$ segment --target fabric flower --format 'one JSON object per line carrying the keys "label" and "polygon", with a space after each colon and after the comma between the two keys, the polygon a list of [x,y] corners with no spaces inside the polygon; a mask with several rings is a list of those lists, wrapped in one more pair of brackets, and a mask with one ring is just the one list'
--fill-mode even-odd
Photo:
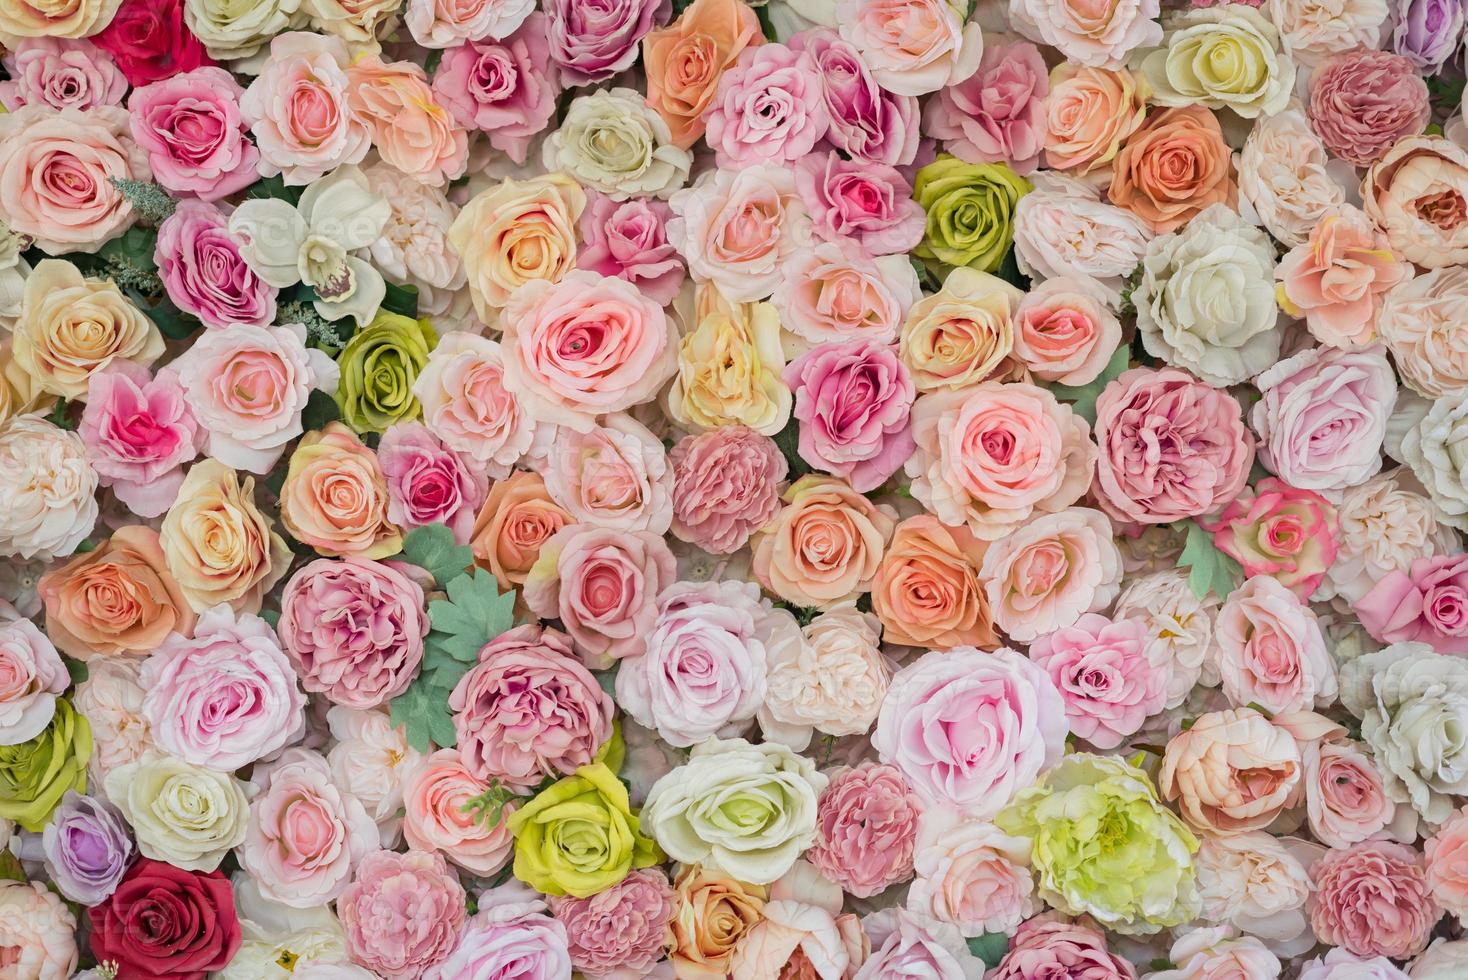
{"label": "fabric flower", "polygon": [[890,765],[868,763],[836,773],[818,800],[818,837],[805,857],[814,867],[855,897],[864,899],[912,876],[922,804],[898,769]]}
{"label": "fabric flower", "polygon": [[410,980],[445,960],[453,951],[466,918],[464,891],[440,855],[419,851],[400,853],[378,849],[364,856],[351,883],[338,900],[337,908],[352,960],[391,980]]}

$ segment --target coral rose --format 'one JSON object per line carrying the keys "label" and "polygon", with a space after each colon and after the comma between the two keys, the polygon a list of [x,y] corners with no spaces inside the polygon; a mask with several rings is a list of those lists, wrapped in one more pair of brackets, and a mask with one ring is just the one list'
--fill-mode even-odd
{"label": "coral rose", "polygon": [[792,484],[782,497],[786,503],[773,522],[757,534],[754,543],[754,573],[762,585],[793,604],[824,609],[869,590],[895,523],[892,517],[838,479],[811,474]]}
{"label": "coral rose", "polygon": [[1216,117],[1205,107],[1194,105],[1160,111],[1150,116],[1127,140],[1113,162],[1108,200],[1132,212],[1157,233],[1173,232],[1209,206],[1220,202],[1235,208],[1238,197],[1230,151]]}
{"label": "coral rose", "polygon": [[568,511],[553,500],[540,474],[514,470],[508,477],[492,485],[472,530],[470,544],[477,564],[493,574],[502,591],[524,584],[546,541],[564,526],[574,522]]}
{"label": "coral rose", "polygon": [[964,527],[946,527],[933,515],[922,514],[899,522],[872,582],[872,608],[884,627],[884,639],[889,643],[936,649],[969,646],[992,648],[998,646],[987,594],[978,576],[984,548]]}
{"label": "coral rose", "polygon": [[647,101],[667,123],[675,145],[687,150],[704,134],[706,114],[715,97],[720,78],[734,64],[743,50],[764,40],[755,12],[741,0],[694,0],[670,26],[648,32],[643,39],[643,63],[647,78]]}

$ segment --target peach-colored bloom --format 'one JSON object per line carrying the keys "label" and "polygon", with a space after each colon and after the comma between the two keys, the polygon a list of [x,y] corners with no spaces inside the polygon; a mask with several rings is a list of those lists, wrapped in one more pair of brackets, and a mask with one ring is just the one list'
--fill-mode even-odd
{"label": "peach-colored bloom", "polygon": [[403,533],[387,519],[388,495],[387,484],[374,452],[343,424],[333,421],[322,431],[307,432],[290,457],[286,478],[280,492],[280,512],[283,525],[298,540],[329,556],[356,555],[379,560],[399,552]]}
{"label": "peach-colored bloom", "polygon": [[1370,344],[1376,335],[1376,323],[1385,293],[1412,273],[1411,266],[1397,259],[1383,236],[1364,213],[1352,207],[1344,206],[1322,218],[1312,229],[1307,241],[1289,251],[1275,268],[1280,306],[1292,316],[1303,317],[1312,335],[1326,345],[1348,349],[1360,349]]}
{"label": "peach-colored bloom", "polygon": [[1122,144],[1143,122],[1146,110],[1147,85],[1124,68],[1112,69],[1088,67],[1065,62],[1051,71],[1050,92],[1045,104],[1044,155],[1047,167],[1085,174],[1110,163],[1119,151]]}
{"label": "peach-colored bloom", "polygon": [[561,528],[573,522],[570,513],[551,498],[544,480],[539,474],[515,470],[508,477],[493,484],[475,521],[470,542],[477,564],[494,574],[501,590],[523,585],[545,542]]}
{"label": "peach-colored bloom", "polygon": [[1157,781],[1164,798],[1177,802],[1183,817],[1194,829],[1224,835],[1266,828],[1295,799],[1302,775],[1301,757],[1294,737],[1252,707],[1205,713],[1187,730],[1181,732],[1168,743]]}
{"label": "peach-colored bloom", "polygon": [[1111,307],[1109,293],[1103,285],[1091,277],[1066,276],[1045,279],[1026,295],[1015,312],[1014,352],[1036,378],[1069,386],[1082,386],[1097,379],[1122,341],[1121,324]]}
{"label": "peach-colored bloom", "polygon": [[384,161],[424,183],[438,187],[463,175],[468,160],[467,134],[450,112],[437,101],[422,67],[407,61],[385,63],[375,55],[355,61],[347,70],[349,82],[348,105],[358,118],[366,123],[371,134],[371,143]]}
{"label": "peach-colored bloom", "polygon": [[989,545],[980,570],[995,624],[1012,638],[1023,643],[1074,623],[1084,614],[1105,609],[1118,595],[1122,573],[1121,555],[1115,545],[1111,523],[1102,512],[1079,506],[1036,517]]}
{"label": "peach-colored bloom", "polygon": [[1468,917],[1468,807],[1457,810],[1424,844],[1426,880],[1434,899],[1447,911],[1460,918]]}
{"label": "peach-colored bloom", "polygon": [[768,894],[764,887],[740,882],[694,865],[686,865],[674,883],[677,903],[673,920],[670,956],[676,976],[681,980],[723,980],[729,973],[733,957],[740,941],[761,918]]}
{"label": "peach-colored bloom", "polygon": [[407,777],[404,792],[405,815],[402,829],[409,848],[440,851],[452,863],[478,877],[492,877],[508,862],[514,841],[504,822],[516,806],[507,802],[495,816],[470,803],[490,788],[488,783],[475,778],[465,767],[456,748],[438,750]]}
{"label": "peach-colored bloom", "polygon": [[952,269],[937,292],[912,302],[899,334],[899,356],[908,367],[919,392],[967,389],[991,377],[1011,352],[1015,343],[1013,318],[1023,294],[1011,284],[991,274],[966,267]]}
{"label": "peach-colored bloom", "polygon": [[946,527],[933,515],[921,514],[898,524],[872,584],[872,607],[884,628],[884,640],[889,643],[936,649],[969,646],[991,649],[998,646],[987,597],[977,575],[984,548],[964,527]]}
{"label": "peach-colored bloom", "polygon": [[649,32],[643,40],[643,63],[648,82],[647,101],[667,122],[675,145],[687,150],[703,135],[704,117],[716,93],[719,79],[746,47],[764,42],[759,22],[753,10],[740,0],[694,0],[670,26]]}
{"label": "peach-colored bloom", "polygon": [[1108,197],[1111,202],[1132,212],[1159,234],[1174,231],[1211,204],[1226,203],[1231,208],[1237,205],[1238,195],[1229,148],[1216,117],[1205,107],[1195,105],[1158,111],[1130,136],[1115,159]]}
{"label": "peach-colored bloom", "polygon": [[795,482],[781,498],[787,503],[772,523],[754,537],[754,574],[766,588],[795,605],[827,608],[870,589],[883,553],[896,525],[893,517],[838,479],[811,474]]}
{"label": "peach-colored bloom", "polygon": [[1398,141],[1368,169],[1362,183],[1363,210],[1385,234],[1390,245],[1402,258],[1430,269],[1468,264],[1468,149],[1441,136],[1408,136]]}

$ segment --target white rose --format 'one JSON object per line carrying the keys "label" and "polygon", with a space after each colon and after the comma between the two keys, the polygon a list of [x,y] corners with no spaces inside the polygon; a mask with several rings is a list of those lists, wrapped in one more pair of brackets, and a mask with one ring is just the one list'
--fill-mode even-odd
{"label": "white rose", "polygon": [[970,5],[955,0],[838,0],[835,12],[841,37],[855,46],[880,86],[887,91],[902,96],[921,96],[965,80],[977,72],[983,53],[983,35],[979,23],[966,20]]}
{"label": "white rose", "polygon": [[1312,885],[1306,864],[1281,841],[1262,830],[1224,837],[1202,837],[1195,861],[1204,919],[1211,922],[1226,922],[1265,941],[1277,954],[1292,955],[1313,947],[1315,940],[1304,908]]}
{"label": "white rose", "polygon": [[422,763],[424,756],[408,745],[402,728],[393,724],[387,711],[353,709],[336,704],[329,709],[326,716],[331,735],[336,741],[327,756],[333,779],[344,792],[360,801],[374,821],[394,836],[398,823],[397,816],[403,801],[403,782],[405,775]]}
{"label": "white rose", "polygon": [[1414,980],[1457,980],[1468,975],[1468,940],[1449,940],[1441,937],[1434,940],[1425,951],[1409,964],[1407,974]]}
{"label": "white rose", "polygon": [[1240,194],[1254,209],[1267,230],[1289,248],[1300,245],[1308,239],[1310,231],[1326,213],[1344,203],[1345,195],[1340,184],[1327,173],[1328,156],[1323,143],[1313,130],[1298,103],[1292,103],[1285,111],[1259,118],[1244,145],[1238,167]]}
{"label": "white rose", "polygon": [[1186,574],[1174,568],[1132,579],[1119,596],[1114,614],[1114,619],[1141,618],[1145,624],[1149,640],[1147,648],[1148,659],[1155,665],[1166,665],[1169,670],[1166,708],[1179,707],[1198,682],[1212,687],[1219,683],[1217,656],[1213,651],[1214,622],[1219,608],[1219,599],[1210,592],[1207,598],[1199,599],[1189,586]]}
{"label": "white rose", "polygon": [[874,614],[857,611],[855,603],[847,601],[817,616],[803,630],[804,641],[775,646],[771,654],[767,697],[759,715],[765,735],[802,751],[808,746],[813,729],[834,736],[866,734],[874,723],[893,674],[879,647],[880,625]]}
{"label": "white rose", "polygon": [[186,870],[208,872],[216,869],[228,851],[245,841],[249,805],[241,785],[232,775],[196,767],[167,756],[116,767],[106,778],[107,795],[134,828],[141,853],[148,858],[164,861]]}
{"label": "white rose", "polygon": [[448,243],[448,231],[458,213],[458,208],[448,201],[443,189],[427,185],[391,166],[378,162],[365,171],[370,189],[385,198],[391,206],[391,213],[381,235],[367,247],[372,259],[385,278],[397,284],[415,286],[419,292],[420,315],[441,313],[452,302],[452,294],[466,286],[466,274],[458,254]]}
{"label": "white rose", "polygon": [[0,556],[47,559],[71,555],[96,524],[99,511],[95,496],[99,481],[79,434],[61,429],[38,416],[24,416],[10,420],[0,431],[0,529]]}
{"label": "white rose", "polygon": [[1436,399],[1421,420],[1403,432],[1400,447],[1400,457],[1417,477],[1440,512],[1441,519],[1461,529],[1468,529],[1468,391]]}
{"label": "white rose", "polygon": [[1268,17],[1278,29],[1285,47],[1306,65],[1316,65],[1328,55],[1360,47],[1375,48],[1379,46],[1382,27],[1388,16],[1388,6],[1385,0],[1268,0]]}
{"label": "white rose", "polygon": [[304,26],[305,18],[300,11],[301,0],[254,0],[248,3],[235,0],[184,0],[184,16],[186,25],[204,44],[210,56],[218,60],[244,59],[256,54],[276,35],[289,28]]}
{"label": "white rose", "polygon": [[1120,301],[1120,288],[1139,263],[1153,234],[1133,213],[1100,200],[1089,186],[1076,179],[1057,173],[1034,174],[1035,190],[1019,199],[1014,214],[1014,243],[1017,265],[1027,275],[1040,278],[1078,277],[1095,279],[1105,286],[1114,306]]}
{"label": "white rose", "polygon": [[1216,109],[1228,108],[1245,119],[1277,113],[1287,105],[1296,78],[1293,57],[1280,50],[1280,38],[1274,26],[1254,8],[1235,4],[1179,12],[1171,20],[1162,46],[1142,57],[1141,70],[1153,89],[1152,102],[1172,107],[1200,104]]}
{"label": "white rose", "polygon": [[687,182],[693,155],[673,144],[667,122],[646,104],[643,94],[628,88],[612,88],[573,99],[560,126],[544,142],[544,161],[548,171],[564,170],[586,184],[620,201],[639,195],[666,198]]}
{"label": "white rose", "polygon": [[1360,485],[1346,489],[1337,505],[1338,524],[1336,538],[1338,549],[1335,561],[1330,565],[1317,598],[1328,599],[1337,595],[1354,604],[1391,571],[1407,571],[1414,560],[1460,553],[1461,546],[1455,533],[1438,521],[1438,511],[1409,472],[1400,469],[1378,475]]}

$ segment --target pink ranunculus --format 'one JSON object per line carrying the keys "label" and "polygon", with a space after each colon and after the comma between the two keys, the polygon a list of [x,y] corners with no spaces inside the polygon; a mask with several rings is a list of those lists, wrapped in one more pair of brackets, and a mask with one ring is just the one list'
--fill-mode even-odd
{"label": "pink ranunculus", "polygon": [[558,75],[551,63],[544,14],[533,13],[517,31],[500,41],[472,40],[447,49],[433,78],[432,89],[441,102],[466,130],[486,132],[490,145],[506,153],[516,164],[524,164],[532,140],[551,121],[561,87]]}
{"label": "pink ranunculus", "polygon": [[140,147],[147,152],[155,181],[175,195],[194,196],[213,202],[258,181],[259,150],[247,137],[248,127],[241,113],[240,100],[244,92],[227,70],[207,65],[134,90],[128,101],[132,135]]}
{"label": "pink ranunculus", "polygon": [[490,782],[476,778],[467,770],[455,748],[436,751],[407,775],[403,791],[403,833],[409,848],[442,853],[451,863],[478,877],[493,877],[509,862],[514,839],[506,826],[506,820],[516,807],[513,801],[505,803],[495,819],[471,803],[490,789]]}
{"label": "pink ranunculus", "polygon": [[421,403],[425,423],[450,449],[475,459],[494,480],[507,478],[516,462],[531,448],[536,422],[503,383],[503,348],[495,341],[458,330],[442,336],[413,385],[413,393]]}
{"label": "pink ranunculus", "polygon": [[1377,162],[1400,138],[1421,134],[1432,116],[1428,89],[1417,67],[1407,58],[1389,51],[1358,48],[1329,56],[1310,76],[1308,108],[1310,124],[1333,155],[1362,168]]}
{"label": "pink ranunculus", "polygon": [[62,694],[71,683],[68,671],[51,641],[28,619],[23,618],[0,623],[0,745],[15,745],[29,741],[45,729],[54,715],[56,696]]}
{"label": "pink ranunculus", "polygon": [[380,845],[377,826],[358,799],[335,785],[329,765],[320,753],[293,747],[271,764],[262,779],[257,766],[256,784],[263,783],[263,790],[252,800],[246,838],[239,852],[242,866],[265,898],[298,909],[318,908],[340,896],[349,883],[356,864]]}
{"label": "pink ranunculus", "polygon": [[1376,323],[1385,293],[1412,274],[1412,266],[1394,256],[1385,237],[1361,210],[1344,204],[1312,227],[1308,240],[1285,253],[1276,269],[1281,305],[1293,315],[1303,316],[1310,333],[1323,344],[1348,350],[1361,349],[1376,338]]}
{"label": "pink ranunculus", "polygon": [[1027,840],[1006,835],[991,823],[965,819],[959,812],[946,808],[932,808],[922,814],[914,855],[916,877],[908,891],[907,909],[955,926],[966,937],[976,937],[990,932],[1009,933],[1043,906],[1036,895],[1030,869],[1030,845]]}
{"label": "pink ranunculus", "polygon": [[158,517],[170,508],[183,481],[183,465],[195,457],[203,439],[176,374],[167,368],[151,379],[147,369],[133,362],[120,360],[89,378],[88,395],[78,431],[102,485],[111,486],[116,497],[141,517]]}
{"label": "pink ranunculus", "polygon": [[1361,744],[1341,738],[1326,740],[1315,740],[1302,746],[1307,815],[1310,829],[1318,840],[1330,847],[1347,848],[1376,835],[1392,823],[1397,805],[1385,790],[1381,771]]}
{"label": "pink ranunculus", "polygon": [[921,96],[966,79],[978,70],[983,49],[983,36],[977,21],[965,22],[963,9],[944,0],[837,0],[836,11],[841,36],[858,49],[881,87],[902,95]]}
{"label": "pink ranunculus", "polygon": [[487,486],[484,476],[474,471],[457,453],[446,447],[430,429],[418,422],[400,422],[386,429],[378,448],[378,460],[388,488],[388,520],[404,529],[436,523],[446,524],[453,532],[457,544],[468,544],[476,515],[486,496]]}
{"label": "pink ranunculus", "polygon": [[178,308],[199,318],[206,327],[217,328],[240,324],[265,328],[276,319],[278,289],[261,279],[242,257],[238,240],[228,230],[228,217],[216,206],[197,199],[180,200],[173,214],[160,223],[154,253],[159,276],[170,299]]}
{"label": "pink ranunculus", "polygon": [[12,111],[30,103],[43,104],[55,109],[73,108],[83,110],[98,105],[120,105],[127,88],[127,80],[110,55],[89,40],[46,37],[22,38],[2,60],[11,80],[0,83],[0,100]]}
{"label": "pink ranunculus", "polygon": [[609,669],[617,660],[641,654],[657,617],[657,596],[676,579],[676,562],[661,535],[645,531],[620,531],[584,523],[564,526],[545,543],[523,587],[523,597],[530,610],[544,619],[560,619],[583,663],[593,670]]}
{"label": "pink ranunculus", "polygon": [[1223,691],[1236,708],[1256,703],[1274,715],[1328,706],[1335,701],[1338,691],[1335,663],[1328,650],[1321,627],[1309,605],[1277,580],[1263,575],[1248,577],[1242,586],[1230,593],[1219,612],[1214,629]]}
{"label": "pink ranunculus", "polygon": [[911,877],[922,803],[899,770],[894,766],[867,762],[835,773],[818,800],[816,841],[804,857],[821,873],[856,898],[867,898]]}
{"label": "pink ranunculus", "polygon": [[796,395],[794,414],[799,423],[799,452],[805,462],[818,469],[844,478],[861,494],[876,489],[901,468],[915,448],[908,419],[916,392],[907,368],[898,357],[895,348],[873,340],[856,339],[823,343],[800,356],[786,368],[783,379]]}
{"label": "pink ranunculus", "polygon": [[1024,922],[1010,939],[1009,949],[994,971],[989,974],[988,980],[1028,980],[1039,977],[1063,977],[1078,980],[1136,980],[1136,971],[1128,961],[1110,951],[1105,933],[1086,919],[1072,921],[1054,912],[1048,912]]}
{"label": "pink ranunculus", "polygon": [[893,678],[871,739],[880,759],[897,767],[930,806],[957,806],[976,819],[990,818],[1062,756],[1068,729],[1064,699],[1041,668],[1009,648],[985,653],[968,646],[932,652],[906,664]]}
{"label": "pink ranunculus", "polygon": [[1369,840],[1347,849],[1329,849],[1310,869],[1315,888],[1308,905],[1312,928],[1321,942],[1342,947],[1359,956],[1383,955],[1400,960],[1422,952],[1442,911],[1433,898],[1425,874],[1422,856],[1410,847],[1385,840]]}
{"label": "pink ranunculus", "polygon": [[320,350],[306,347],[306,328],[300,324],[265,328],[238,324],[227,329],[204,331],[170,367],[180,378],[190,408],[206,436],[205,453],[228,466],[264,475],[279,461],[287,445],[303,433],[301,415],[313,389],[335,390],[338,371],[334,362]]}
{"label": "pink ranunculus", "polygon": [[971,163],[1007,163],[1022,175],[1035,170],[1044,146],[1046,127],[1044,102],[1049,89],[1048,70],[1039,49],[1026,41],[986,44],[978,71],[970,77],[940,90],[925,108],[923,120],[926,134],[941,140],[949,153]]}
{"label": "pink ranunculus", "polygon": [[673,472],[661,442],[645,427],[629,416],[621,413],[606,416],[588,432],[558,428],[541,468],[549,495],[576,520],[621,530],[647,530],[660,535],[669,528],[672,517]]}
{"label": "pink ranunculus", "polygon": [[1151,664],[1147,655],[1147,636],[1143,619],[1112,619],[1087,612],[1074,623],[1038,637],[1030,646],[1029,657],[1046,671],[1065,702],[1070,731],[1102,750],[1112,750],[1141,728],[1146,719],[1162,710],[1166,703],[1168,671],[1165,664]]}
{"label": "pink ranunculus", "polygon": [[1425,871],[1426,881],[1434,899],[1443,909],[1460,919],[1468,915],[1468,806],[1455,811],[1424,843]]}
{"label": "pink ranunculus", "polygon": [[811,217],[815,234],[826,241],[852,240],[872,256],[905,253],[916,246],[923,236],[925,217],[922,207],[911,198],[912,185],[901,172],[888,164],[844,159],[834,151],[810,153],[795,163],[796,187]]}
{"label": "pink ranunculus", "polygon": [[1338,552],[1336,508],[1314,491],[1298,489],[1272,477],[1259,480],[1255,487],[1229,502],[1216,517],[1199,522],[1213,533],[1216,546],[1241,564],[1246,577],[1268,576],[1306,600],[1316,591]]}
{"label": "pink ranunculus", "polygon": [[418,671],[429,626],[422,587],[391,565],[349,555],[341,560],[317,559],[297,570],[284,587],[278,628],[282,645],[292,659],[307,691],[324,694],[333,703],[359,709],[375,707],[402,693]]}
{"label": "pink ranunculus", "polygon": [[644,294],[664,306],[670,305],[677,296],[685,278],[684,262],[667,239],[666,224],[673,214],[667,202],[646,198],[635,198],[619,202],[605,195],[592,193],[578,225],[583,241],[577,256],[577,266],[604,276],[621,278],[635,285]]}
{"label": "pink ranunculus", "polygon": [[268,756],[297,739],[304,732],[306,700],[297,683],[296,674],[268,622],[248,613],[238,614],[224,603],[200,614],[191,639],[172,633],[143,665],[140,682],[147,692],[141,708],[159,748],[191,764],[228,773]]}
{"label": "pink ranunculus", "polygon": [[354,879],[338,900],[337,911],[345,934],[347,951],[352,961],[389,980],[416,980],[451,954],[458,940],[466,918],[465,892],[441,856],[420,850],[403,853],[381,850],[368,854],[358,865]]}
{"label": "pink ranunculus", "polygon": [[670,939],[670,923],[678,907],[675,894],[665,874],[658,867],[632,871],[620,882],[587,898],[563,897],[550,899],[551,909],[557,920],[566,927],[572,967],[591,980],[636,975],[645,977],[663,956]]}
{"label": "pink ranunculus", "polygon": [[408,0],[403,20],[415,41],[427,48],[447,48],[461,42],[504,39],[516,32],[533,15],[535,0]]}
{"label": "pink ranunculus", "polygon": [[1079,386],[1091,383],[1099,377],[1122,341],[1122,327],[1111,305],[1108,290],[1094,278],[1078,276],[1046,278],[1029,291],[1015,308],[1013,353],[1037,379],[1069,386]]}
{"label": "pink ranunculus", "polygon": [[1075,624],[1085,613],[1102,611],[1118,596],[1123,569],[1110,522],[1103,513],[1089,508],[1073,507],[1058,513],[1038,517],[990,545],[982,560],[978,579],[984,584],[995,624],[1015,641],[1027,642],[1057,629]]}
{"label": "pink ranunculus", "polygon": [[547,17],[546,33],[549,39],[552,58],[568,85],[579,86],[602,82],[635,65],[638,61],[640,41],[654,28],[666,23],[672,16],[671,0],[547,0],[542,5]]}
{"label": "pink ranunculus", "polygon": [[1095,492],[1104,510],[1118,519],[1137,523],[1158,524],[1214,512],[1238,495],[1246,483],[1254,457],[1254,442],[1242,421],[1240,405],[1227,392],[1208,385],[1181,370],[1138,368],[1127,371],[1108,385],[1097,399],[1095,435],[1099,451]]}
{"label": "pink ranunculus", "polygon": [[1458,554],[1413,560],[1409,571],[1392,570],[1353,606],[1363,626],[1376,640],[1390,644],[1411,641],[1429,644],[1440,653],[1468,654],[1468,556]]}
{"label": "pink ranunculus", "polygon": [[910,307],[921,298],[921,290],[911,265],[904,256],[892,255],[873,258],[851,243],[824,242],[790,256],[782,265],[782,279],[775,287],[771,300],[780,312],[783,327],[810,345],[860,338],[883,344],[893,343]]}
{"label": "pink ranunculus", "polygon": [[422,973],[421,980],[463,980],[467,978],[517,977],[523,980],[555,980],[572,976],[572,966],[566,929],[560,921],[546,914],[545,904],[541,897],[517,881],[512,881],[480,893],[477,904],[479,911],[464,926],[448,957]]}
{"label": "pink ranunculus", "polygon": [[781,487],[787,476],[788,464],[773,439],[742,425],[720,426],[705,433],[686,436],[671,448],[667,458],[674,474],[672,535],[711,553],[723,555],[739,551],[753,532],[768,524],[779,511]]}
{"label": "pink ranunculus", "polygon": [[822,76],[810,54],[776,42],[746,48],[732,67],[720,77],[716,96],[706,117],[705,139],[715,151],[718,166],[738,169],[758,163],[792,164],[806,156],[825,135],[829,122],[824,102],[818,95],[822,90]]}
{"label": "pink ranunculus", "polygon": [[829,123],[825,141],[855,162],[901,167],[914,163],[920,144],[918,99],[910,95],[900,95],[878,84],[857,48],[830,29],[818,28],[797,34],[789,40],[791,48],[811,53],[822,78],[822,92]]}
{"label": "pink ranunculus", "polygon": [[613,702],[589,671],[575,659],[568,635],[530,623],[504,632],[483,647],[477,664],[460,679],[447,702],[453,714],[460,757],[468,771],[481,780],[497,779],[517,789],[530,789],[546,777],[559,778],[590,762],[612,733]]}

